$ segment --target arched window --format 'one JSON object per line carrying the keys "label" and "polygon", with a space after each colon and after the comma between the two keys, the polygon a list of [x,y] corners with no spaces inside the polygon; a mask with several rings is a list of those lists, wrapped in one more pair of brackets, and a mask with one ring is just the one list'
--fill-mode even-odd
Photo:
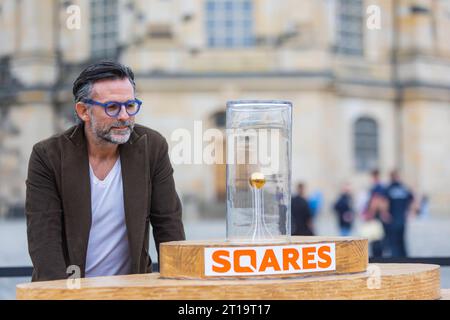
{"label": "arched window", "polygon": [[378,127],[377,123],[374,119],[367,117],[360,117],[354,124],[354,152],[356,168],[359,171],[366,171],[374,169],[378,167],[379,152],[378,141]]}

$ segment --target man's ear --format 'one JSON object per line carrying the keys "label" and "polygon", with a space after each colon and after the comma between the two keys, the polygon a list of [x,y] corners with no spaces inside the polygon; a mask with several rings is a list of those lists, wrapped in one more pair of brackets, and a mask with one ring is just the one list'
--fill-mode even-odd
{"label": "man's ear", "polygon": [[79,118],[86,122],[87,121],[91,120],[90,119],[87,107],[84,103],[80,102],[77,102],[75,106],[75,110]]}

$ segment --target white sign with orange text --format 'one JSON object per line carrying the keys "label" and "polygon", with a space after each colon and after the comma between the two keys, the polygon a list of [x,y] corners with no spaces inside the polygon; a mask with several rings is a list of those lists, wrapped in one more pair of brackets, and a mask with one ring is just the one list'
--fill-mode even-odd
{"label": "white sign with orange text", "polygon": [[269,246],[237,247],[215,247],[205,248],[204,254],[205,268],[205,276],[240,276],[288,274],[319,272],[336,270],[336,262],[335,243],[318,243],[314,244],[305,244],[291,245]]}

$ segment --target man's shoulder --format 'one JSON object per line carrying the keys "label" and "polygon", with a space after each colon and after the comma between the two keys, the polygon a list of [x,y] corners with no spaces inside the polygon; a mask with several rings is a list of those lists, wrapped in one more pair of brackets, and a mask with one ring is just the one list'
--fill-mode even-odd
{"label": "man's shoulder", "polygon": [[164,141],[166,140],[162,134],[155,130],[143,125],[139,124],[135,124],[134,128],[134,132],[140,137],[140,136],[147,135],[148,139]]}
{"label": "man's shoulder", "polygon": [[134,136],[131,141],[135,141],[140,139],[144,136],[145,136],[151,149],[155,150],[164,149],[164,150],[168,148],[168,144],[166,139],[162,134],[155,130],[140,124],[135,124],[133,131],[134,131]]}
{"label": "man's shoulder", "polygon": [[296,195],[292,197],[291,201],[296,203],[299,204],[307,204],[307,203],[306,199],[301,196],[297,195]]}

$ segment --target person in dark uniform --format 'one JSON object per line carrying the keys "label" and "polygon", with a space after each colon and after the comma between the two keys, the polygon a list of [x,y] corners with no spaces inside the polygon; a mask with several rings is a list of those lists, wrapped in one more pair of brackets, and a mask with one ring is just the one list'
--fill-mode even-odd
{"label": "person in dark uniform", "polygon": [[407,217],[414,199],[412,192],[401,182],[398,172],[395,169],[391,174],[391,181],[389,186],[387,187],[386,192],[388,200],[388,206],[391,217],[391,220],[387,229],[387,238],[390,244],[392,257],[407,257],[407,252],[405,242],[405,233]]}
{"label": "person in dark uniform", "polygon": [[312,215],[307,200],[305,199],[304,192],[305,187],[303,183],[299,183],[297,187],[297,195],[292,198],[291,203],[291,235],[303,235],[310,236],[314,235],[313,231],[312,222]]}
{"label": "person in dark uniform", "polygon": [[333,206],[334,211],[337,215],[340,232],[340,236],[348,236],[350,235],[354,219],[353,199],[349,185],[345,184],[343,188],[341,193],[336,201]]}

